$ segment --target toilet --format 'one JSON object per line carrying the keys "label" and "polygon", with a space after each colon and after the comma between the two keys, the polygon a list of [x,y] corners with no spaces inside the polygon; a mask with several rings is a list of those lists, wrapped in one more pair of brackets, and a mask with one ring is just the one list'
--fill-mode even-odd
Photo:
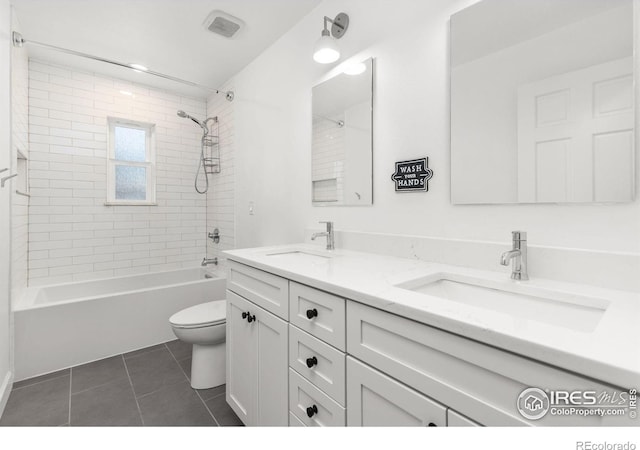
{"label": "toilet", "polygon": [[225,384],[225,360],[226,302],[222,300],[195,305],[180,311],[171,316],[169,320],[175,335],[182,341],[193,345],[191,369],[191,386],[195,389],[206,389]]}

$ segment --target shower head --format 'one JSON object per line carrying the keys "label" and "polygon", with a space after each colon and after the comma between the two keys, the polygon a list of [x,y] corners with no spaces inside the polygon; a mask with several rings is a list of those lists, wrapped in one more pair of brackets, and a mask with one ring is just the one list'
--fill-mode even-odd
{"label": "shower head", "polygon": [[182,118],[187,118],[191,120],[201,127],[205,133],[206,135],[209,131],[204,123],[189,115],[185,112],[182,110],[177,110],[177,115]]}

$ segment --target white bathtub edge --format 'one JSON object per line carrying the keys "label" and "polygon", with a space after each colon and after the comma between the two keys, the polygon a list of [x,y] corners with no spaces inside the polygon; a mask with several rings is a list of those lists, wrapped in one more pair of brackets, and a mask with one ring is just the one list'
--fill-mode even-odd
{"label": "white bathtub edge", "polygon": [[[54,302],[50,302],[39,304],[35,304],[36,297],[41,290],[51,287],[64,286],[77,283],[78,282],[72,282],[48,285],[28,287],[24,289],[12,309],[15,314],[23,311],[44,308],[73,303],[94,300],[115,295],[120,295],[143,292],[160,288],[167,288],[181,286],[190,284],[210,282],[212,278],[204,278],[195,280],[157,286],[153,286],[142,289],[135,289],[85,297],[82,297]],[[226,274],[208,271],[216,279],[221,279],[226,280]],[[112,281],[123,277],[114,277],[99,280]],[[132,275],[127,277],[141,276],[139,275]]]}

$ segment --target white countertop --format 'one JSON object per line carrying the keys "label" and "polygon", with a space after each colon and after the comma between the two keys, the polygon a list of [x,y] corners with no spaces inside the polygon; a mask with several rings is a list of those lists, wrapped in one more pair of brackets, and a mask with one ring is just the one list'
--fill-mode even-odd
{"label": "white countertop", "polygon": [[[224,252],[228,259],[244,264],[395,314],[463,336],[623,388],[640,387],[640,334],[638,325],[640,317],[640,294],[535,278],[522,282],[510,280],[508,273],[487,271],[338,249],[330,252],[309,244],[243,249]],[[595,304],[604,303],[607,309],[592,330],[582,331],[523,317],[419,293],[396,286],[423,277],[436,276],[440,273],[452,274],[462,279],[466,277],[483,280],[494,286],[504,286],[512,290],[546,290],[593,299]],[[330,257],[298,261],[268,255],[294,251],[301,251]]]}

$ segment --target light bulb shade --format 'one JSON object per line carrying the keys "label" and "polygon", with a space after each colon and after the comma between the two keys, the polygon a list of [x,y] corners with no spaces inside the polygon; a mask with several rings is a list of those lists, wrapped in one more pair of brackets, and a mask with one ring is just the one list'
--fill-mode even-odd
{"label": "light bulb shade", "polygon": [[314,48],[313,58],[316,62],[324,64],[332,63],[338,60],[340,56],[340,53],[337,45],[335,41],[332,37],[323,34],[323,35],[317,42]]}

